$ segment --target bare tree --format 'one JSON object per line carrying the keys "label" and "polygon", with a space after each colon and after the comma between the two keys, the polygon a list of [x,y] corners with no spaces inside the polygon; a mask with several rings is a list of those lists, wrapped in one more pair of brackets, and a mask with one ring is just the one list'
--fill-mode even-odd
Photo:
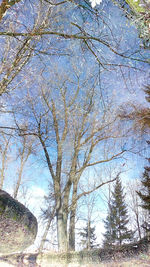
{"label": "bare tree", "polygon": [[8,136],[2,133],[1,134],[1,143],[0,148],[1,160],[0,177],[0,189],[2,189],[4,184],[5,176],[5,172],[7,168],[8,164],[8,162],[10,147],[11,135]]}
{"label": "bare tree", "polygon": [[[94,228],[91,229],[91,224],[97,221],[96,215],[95,212],[95,206],[97,210],[98,208],[96,203],[97,201],[98,195],[97,193],[99,192],[93,192],[93,194],[89,194],[85,196],[83,200],[81,202],[81,209],[80,222],[81,220],[86,222],[86,230],[87,238],[84,238],[83,242],[84,241],[85,241],[82,245],[88,249],[89,250],[92,248],[91,245],[95,246],[97,245],[94,241],[94,244],[90,244],[92,243],[90,242],[95,240],[91,240],[91,230],[94,229]],[[90,191],[91,186],[90,183],[91,183],[89,174],[88,173],[87,182],[87,187]],[[70,247],[71,248],[74,250],[74,246]],[[82,230],[81,228],[81,232],[82,233]],[[79,233],[80,234],[80,230]],[[81,236],[83,235],[81,234]]]}
{"label": "bare tree", "polygon": [[128,204],[129,207],[132,211],[135,217],[136,229],[137,232],[138,230],[138,238],[140,239],[142,238],[141,229],[141,220],[140,222],[141,216],[140,216],[141,214],[140,201],[138,196],[136,192],[137,185],[139,188],[138,182],[137,180],[133,182],[128,183],[127,188],[128,186],[128,192],[130,195],[130,200]]}
{"label": "bare tree", "polygon": [[[122,52],[122,47],[119,51],[120,36],[114,36],[113,29],[107,21],[101,9],[95,11],[91,7],[85,0],[84,3],[76,3],[76,1],[51,1],[37,1],[36,4],[31,2],[22,4],[22,0],[12,1],[3,0],[0,6],[0,22],[2,26],[0,32],[1,50],[0,87],[0,95],[7,92],[11,91],[16,88],[20,87],[24,69],[27,64],[32,60],[34,65],[33,56],[41,57],[42,62],[44,56],[59,55],[72,55],[69,51],[69,47],[59,48],[59,41],[61,43],[72,40],[76,43],[77,48],[81,42],[83,48],[82,51],[89,51],[99,65],[103,69],[108,69],[115,70],[117,66],[121,70],[122,68],[130,71],[132,69],[138,69],[135,65],[131,66],[130,61],[134,62],[138,61],[149,63],[147,59],[140,56],[137,51],[126,52]],[[76,16],[76,19],[70,17],[71,9]],[[87,17],[90,20],[89,27],[87,27],[88,23],[86,21]],[[108,54],[111,56],[105,58],[104,54]],[[127,63],[123,63],[123,58]],[[112,53],[114,56],[115,60],[113,60]],[[132,56],[133,54],[137,54],[137,56]],[[67,31],[63,30],[67,27]],[[119,62],[116,58],[120,58]],[[110,37],[105,38],[105,35]]]}
{"label": "bare tree", "polygon": [[[147,105],[141,104],[143,105],[136,103],[126,103],[124,107],[123,105],[120,114],[120,118],[124,120],[128,120],[133,122],[134,127],[138,134],[139,129],[141,133],[149,133],[150,125],[150,109]],[[148,84],[145,86],[144,87],[145,97],[148,103],[150,102],[150,85]]]}
{"label": "bare tree", "polygon": [[[121,136],[116,129],[117,124],[116,119],[116,114],[111,111],[98,109],[99,101],[96,94],[96,88],[94,79],[89,76],[87,80],[80,81],[79,77],[72,80],[63,74],[62,77],[52,74],[53,78],[46,82],[42,81],[42,85],[39,83],[39,89],[33,92],[28,89],[26,96],[26,109],[22,110],[22,115],[25,111],[25,115],[29,120],[29,129],[27,130],[20,126],[20,131],[22,135],[35,135],[39,140],[43,150],[52,181],[53,189],[55,197],[56,207],[57,229],[59,249],[66,250],[68,246],[67,241],[67,224],[69,213],[74,213],[78,199],[85,195],[91,193],[105,184],[115,180],[105,181],[95,185],[89,190],[77,194],[78,184],[83,173],[86,168],[94,166],[98,164],[109,162],[122,156],[125,151],[117,147],[112,151],[108,151],[104,159],[102,152],[103,145],[111,147],[112,142]],[[101,143],[101,156],[97,157],[97,150]],[[69,217],[74,219],[74,214]],[[17,123],[19,128],[19,119]]]}
{"label": "bare tree", "polygon": [[48,196],[45,196],[45,206],[47,206],[43,209],[42,210],[42,214],[41,216],[44,222],[46,221],[46,224],[44,232],[41,239],[39,247],[39,251],[43,251],[42,250],[44,247],[45,241],[47,241],[47,239],[46,239],[53,222],[56,216],[56,211],[55,196],[53,191],[53,187],[51,183],[49,185],[49,192]]}
{"label": "bare tree", "polygon": [[[10,39],[9,37],[5,36],[5,39],[0,39],[2,45],[0,50],[1,54],[0,60],[1,64],[0,71],[0,96],[5,93],[12,91],[20,86],[23,75],[24,77],[23,71],[25,67],[30,61],[33,57],[36,52],[36,47],[41,39],[33,36],[28,37],[28,36]],[[4,31],[9,31],[16,32],[22,28],[26,29],[28,31],[29,28],[33,32],[43,29],[47,27],[48,19],[50,13],[51,7],[47,8],[47,11],[45,15],[43,15],[43,10],[46,7],[40,1],[37,6],[33,8],[32,3],[30,3],[30,7],[28,6],[29,9],[27,13],[19,2],[23,2],[20,0],[15,1],[11,1],[3,0],[0,6],[0,22]],[[30,25],[26,25],[28,18],[25,17],[29,15],[29,10],[34,12],[34,19],[31,28]],[[20,18],[18,13],[19,11],[24,22],[21,23]],[[8,10],[10,11],[7,16],[5,16]]]}
{"label": "bare tree", "polygon": [[1,3],[0,8],[0,22],[2,20],[6,13],[8,9],[12,7],[17,3],[21,1],[22,0],[11,1],[7,0],[3,0]]}
{"label": "bare tree", "polygon": [[18,150],[18,154],[17,157],[19,161],[19,165],[18,170],[16,174],[17,175],[17,179],[14,188],[13,197],[16,198],[17,198],[20,186],[21,186],[23,173],[25,166],[32,152],[33,141],[33,137],[32,139],[27,136],[24,136],[20,138],[20,142]]}
{"label": "bare tree", "polygon": [[128,200],[128,206],[130,210],[132,215],[129,217],[131,217],[132,227],[134,224],[134,228],[133,230],[137,232],[138,236],[139,239],[143,238],[145,234],[142,226],[145,220],[146,222],[148,218],[148,212],[144,211],[144,210],[141,206],[141,201],[136,191],[139,190],[140,186],[140,181],[136,179],[137,180],[131,181],[127,184],[128,193],[128,197],[127,202]]}

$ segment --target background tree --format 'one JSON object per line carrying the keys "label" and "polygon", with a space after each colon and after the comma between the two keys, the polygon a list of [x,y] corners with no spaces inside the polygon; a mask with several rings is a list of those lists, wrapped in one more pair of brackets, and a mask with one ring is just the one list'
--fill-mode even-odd
{"label": "background tree", "polygon": [[[98,216],[97,214],[99,210],[98,207],[98,192],[96,191],[91,194],[88,194],[83,197],[79,202],[78,207],[79,205],[79,214],[75,214],[76,218],[77,218],[78,215],[78,220],[77,227],[79,228],[77,234],[81,237],[81,241],[77,244],[81,245],[82,248],[85,248],[89,250],[98,246],[98,244],[96,241],[96,227],[94,226],[92,228],[92,225],[96,225],[98,224]],[[87,171],[86,180],[86,186],[89,191],[91,187],[90,171]],[[84,227],[81,227],[80,224],[81,226],[84,222]],[[94,180],[94,175],[92,172],[92,176]],[[82,184],[80,184],[80,188],[82,188]]]}
{"label": "background tree", "polygon": [[[26,75],[26,65],[28,65],[31,59],[33,60],[35,50],[36,50],[39,43],[40,39],[32,36],[20,36],[19,38],[10,38],[4,34],[4,39],[0,38],[1,46],[0,52],[1,52],[0,60],[1,64],[0,71],[0,96],[5,93],[8,93],[19,87],[20,87],[20,81],[21,77]],[[10,31],[13,37],[13,33],[24,30],[29,30],[32,32],[46,28],[48,24],[48,17],[50,13],[51,8],[49,6],[43,16],[43,13],[45,9],[45,5],[43,1],[36,2],[36,6],[33,6],[31,2],[28,5],[27,9],[25,9],[20,2],[22,2],[21,0],[17,1],[10,1],[4,0],[0,5],[0,20],[1,28],[3,32]],[[34,17],[33,21],[29,27],[28,23],[32,16]]]}
{"label": "background tree", "polygon": [[149,29],[149,25],[150,19],[149,21],[150,14],[149,9],[150,11],[150,5],[149,1],[145,1],[139,0],[141,1],[123,0],[116,0],[118,1],[112,0],[112,2],[120,8],[125,14],[128,18],[131,23],[136,27],[139,33],[139,37],[142,38],[144,48],[149,49],[150,45]]}
{"label": "background tree", "polygon": [[126,202],[128,206],[129,215],[130,223],[129,223],[132,230],[135,232],[134,237],[135,240],[139,239],[139,240],[143,238],[146,234],[145,231],[142,226],[146,220],[148,223],[149,219],[148,210],[142,208],[142,199],[138,196],[137,191],[140,191],[142,187],[140,178],[135,178],[137,179],[133,179],[127,183],[126,188],[126,189],[128,193],[128,197],[126,198]]}
{"label": "background tree", "polygon": [[0,189],[3,189],[5,177],[5,173],[8,166],[10,155],[10,145],[11,139],[12,137],[10,133],[10,135],[6,135],[3,133],[1,133],[0,144],[0,151],[1,159],[0,176]]}
{"label": "background tree", "polygon": [[130,217],[130,225],[134,225],[134,229],[138,234],[138,239],[141,239],[142,237],[142,232],[141,225],[143,222],[143,220],[144,216],[143,211],[140,206],[140,200],[136,192],[139,188],[139,182],[136,178],[136,180],[128,182],[127,184],[127,188],[128,194],[127,203],[129,211]]}
{"label": "background tree", "polygon": [[[125,119],[133,121],[135,130],[139,131],[139,128],[143,134],[145,133],[149,133],[150,125],[150,108],[145,105],[140,105],[136,103],[137,104],[126,103],[125,108],[123,105],[123,108],[121,112],[120,117],[123,119]],[[149,84],[145,86],[144,87],[145,97],[148,103],[150,102],[150,85]]]}
{"label": "background tree", "polygon": [[118,175],[115,183],[114,190],[112,193],[112,198],[109,205],[108,210],[108,215],[105,222],[106,230],[104,245],[121,245],[124,241],[133,239],[133,232],[129,230],[128,231],[127,225],[129,222],[127,208],[125,202],[125,194],[124,196],[122,185],[119,177]]}
{"label": "background tree", "polygon": [[17,173],[16,174],[17,178],[14,184],[14,188],[13,197],[16,198],[17,198],[20,186],[21,186],[23,173],[25,166],[29,158],[29,157],[33,151],[33,143],[34,141],[32,136],[32,138],[28,136],[21,136],[19,142],[20,140],[18,151],[17,159],[19,160],[19,164]]}
{"label": "background tree", "polygon": [[91,221],[88,221],[86,225],[87,226],[83,228],[79,233],[79,234],[81,238],[81,242],[80,242],[84,249],[85,247],[88,250],[92,249],[97,247],[96,240],[95,227],[93,226],[92,228],[91,223]]}
{"label": "background tree", "polygon": [[[22,5],[22,1],[8,1],[3,1],[0,5],[0,22],[2,26],[0,33],[0,39],[2,44],[1,48],[0,91],[0,96],[4,93],[9,92],[21,86],[19,81],[25,75],[27,68],[25,67],[31,63],[35,66],[34,59],[40,57],[43,62],[44,57],[50,56],[71,55],[69,47],[63,46],[65,40],[76,42],[76,47],[79,47],[79,43],[81,43],[84,51],[89,55],[90,54],[102,69],[115,69],[117,66],[123,68],[131,68],[130,60],[135,61],[143,61],[137,52],[138,51],[134,51],[137,56],[137,58],[130,55],[126,55],[126,48],[124,54],[120,48],[120,37],[118,38],[113,32],[113,27],[111,27],[111,22],[107,23],[109,18],[105,19],[105,15],[106,11],[103,12],[103,7],[99,7],[97,10],[93,10],[87,1],[76,3],[76,1],[67,1],[63,2],[56,1],[52,4],[47,1],[40,1],[36,0],[36,4],[31,2],[25,4],[26,8]],[[110,57],[105,58],[106,50],[110,53]],[[113,60],[112,54],[120,58],[120,62],[117,61],[117,57]],[[106,32],[109,38],[104,38]],[[122,59],[125,59],[126,63],[124,64]],[[91,23],[86,23],[88,19]],[[73,17],[69,16],[72,12]],[[62,44],[60,49],[59,43]],[[102,50],[98,48],[102,46]]]}
{"label": "background tree", "polygon": [[142,200],[143,204],[142,205],[143,208],[148,210],[149,212],[150,210],[150,167],[147,166],[143,168],[145,169],[145,170],[142,176],[142,180],[141,181],[143,189],[144,190],[142,190],[138,192],[137,192],[139,196]]}
{"label": "background tree", "polygon": [[[141,181],[142,189],[138,191],[137,192],[138,195],[142,201],[142,206],[141,204],[142,208],[143,208],[148,211],[149,216],[149,220],[144,222],[143,225],[142,225],[146,232],[146,234],[148,237],[149,239],[150,227],[150,167],[148,166],[144,167],[145,170],[144,170]],[[150,162],[150,159],[147,160]]]}
{"label": "background tree", "polygon": [[45,206],[47,207],[42,209],[42,214],[41,216],[44,222],[46,222],[46,224],[44,232],[41,239],[39,247],[39,251],[43,251],[42,250],[44,247],[45,241],[47,241],[47,237],[53,221],[56,217],[56,206],[54,192],[52,190],[52,186],[50,183],[49,188],[49,192],[48,196],[45,196]]}
{"label": "background tree", "polygon": [[103,234],[104,238],[103,246],[106,248],[113,247],[113,246],[115,242],[115,227],[114,216],[112,208],[110,202],[108,205],[108,211],[107,209],[108,214],[105,220],[104,219],[105,233]]}

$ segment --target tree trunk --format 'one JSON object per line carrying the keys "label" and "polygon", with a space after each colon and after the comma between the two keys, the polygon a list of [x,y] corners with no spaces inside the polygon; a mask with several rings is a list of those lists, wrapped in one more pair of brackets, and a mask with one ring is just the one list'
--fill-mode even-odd
{"label": "tree trunk", "polygon": [[78,180],[76,180],[75,182],[74,180],[73,187],[72,203],[72,205],[70,214],[69,229],[69,250],[71,251],[75,251],[75,220],[76,216],[77,200],[76,202],[77,196],[77,190]]}
{"label": "tree trunk", "polygon": [[0,185],[0,189],[4,188],[3,187],[4,181],[4,170],[3,165],[1,169],[1,174]]}
{"label": "tree trunk", "polygon": [[[17,199],[18,193],[21,183],[23,171],[25,165],[31,153],[32,144],[32,142],[28,148],[28,151],[26,147],[27,143],[28,140],[24,137],[22,146],[23,146],[22,152],[20,154],[19,152],[20,160],[20,166],[19,170],[18,177],[15,187],[13,196],[14,196],[15,199]],[[26,153],[27,151],[27,155]]]}
{"label": "tree trunk", "polygon": [[139,218],[138,214],[136,214],[136,218],[138,230],[139,238],[141,241],[141,231],[139,222]]}
{"label": "tree trunk", "polygon": [[71,211],[70,215],[69,230],[69,250],[71,251],[75,251],[75,222],[76,208],[72,210]]}
{"label": "tree trunk", "polygon": [[21,183],[23,168],[23,163],[21,163],[21,166],[19,172],[18,178],[14,191],[13,197],[16,199],[18,194],[19,188]]}
{"label": "tree trunk", "polygon": [[7,160],[7,155],[8,149],[10,138],[6,141],[6,145],[3,153],[2,154],[2,166],[0,170],[0,189],[4,188],[3,187],[5,176],[4,174],[5,172]]}
{"label": "tree trunk", "polygon": [[53,218],[54,220],[55,215],[56,207],[54,206],[51,214],[48,219],[44,233],[42,237],[41,242],[39,248],[39,252],[42,251],[42,250],[44,246],[44,244],[46,240],[46,238],[48,234]]}
{"label": "tree trunk", "polygon": [[67,211],[66,213],[62,207],[58,209],[57,209],[56,213],[57,221],[57,233],[58,243],[58,247],[59,251],[65,251],[63,252],[67,251],[68,247],[67,232],[67,220],[68,216]]}
{"label": "tree trunk", "polygon": [[91,249],[90,244],[90,221],[88,217],[88,236],[87,245],[87,249],[90,250]]}
{"label": "tree trunk", "polygon": [[49,231],[52,219],[50,217],[48,221],[47,222],[47,223],[44,233],[42,237],[42,239],[40,243],[39,250],[39,252],[43,250],[41,249],[43,249],[46,238]]}

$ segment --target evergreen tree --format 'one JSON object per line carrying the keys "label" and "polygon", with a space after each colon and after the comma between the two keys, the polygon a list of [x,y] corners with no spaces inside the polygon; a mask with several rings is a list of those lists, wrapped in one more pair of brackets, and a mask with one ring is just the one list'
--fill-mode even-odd
{"label": "evergreen tree", "polygon": [[[150,167],[146,166],[145,168],[144,166],[144,171],[142,177],[141,184],[142,182],[142,187],[143,187],[141,191],[137,192],[137,193],[141,199],[143,203],[142,206],[143,208],[148,210],[150,215]],[[147,116],[144,116],[145,114],[143,113],[143,119],[147,125],[149,130],[150,126],[150,110],[148,107],[147,110]],[[146,94],[146,98],[147,102],[150,102],[150,84],[146,86],[144,90]],[[147,144],[150,145],[150,140],[147,140]],[[150,158],[147,159],[149,163],[150,165]]]}
{"label": "evergreen tree", "polygon": [[88,221],[86,225],[87,226],[83,228],[83,230],[78,234],[82,237],[81,242],[81,244],[87,249],[89,250],[95,248],[97,246],[96,242],[95,227],[96,226],[92,227],[91,225],[91,221]]}
{"label": "evergreen tree", "polygon": [[141,191],[137,192],[137,193],[141,199],[143,203],[142,204],[141,206],[145,209],[147,209],[149,212],[150,214],[150,167],[144,167],[144,169],[145,169],[143,174],[142,177],[141,184],[142,182],[142,187],[143,187]]}
{"label": "evergreen tree", "polygon": [[[141,205],[144,209],[148,210],[149,216],[149,221],[145,221],[142,226],[144,229],[146,233],[146,235],[149,239],[150,233],[150,167],[146,166],[145,168],[144,166],[144,171],[142,176],[142,180],[141,181],[142,187],[141,191],[138,191],[137,193],[141,199],[142,201],[142,205]],[[150,158],[148,160],[150,163]]]}
{"label": "evergreen tree", "polygon": [[104,223],[106,231],[105,230],[104,237],[104,244],[103,242],[104,247],[112,247],[115,241],[115,227],[113,215],[113,212],[111,204],[109,202],[108,207],[108,214],[106,218],[106,220],[104,220]]}
{"label": "evergreen tree", "polygon": [[106,220],[104,221],[105,225],[106,231],[104,235],[105,239],[104,240],[104,246],[107,247],[107,246],[111,247],[114,245],[121,245],[124,241],[131,240],[133,236],[133,232],[128,230],[127,225],[129,221],[128,217],[127,208],[125,202],[125,196],[119,176],[117,176],[115,185],[114,190],[112,193],[112,198],[108,206],[108,214]]}

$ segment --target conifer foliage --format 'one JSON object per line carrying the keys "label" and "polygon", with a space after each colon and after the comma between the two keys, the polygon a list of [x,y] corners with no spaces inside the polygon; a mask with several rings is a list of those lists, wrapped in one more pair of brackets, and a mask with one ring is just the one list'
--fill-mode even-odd
{"label": "conifer foliage", "polygon": [[82,239],[81,240],[81,245],[85,248],[89,250],[94,248],[97,247],[96,240],[95,229],[94,225],[92,228],[91,223],[91,221],[88,221],[86,225],[83,229],[79,234],[80,235]]}
{"label": "conifer foliage", "polygon": [[[150,167],[147,166],[143,168],[145,169],[143,173],[141,182],[142,184],[142,190],[138,192],[137,193],[141,199],[142,201],[142,206],[143,208],[148,210],[150,214]],[[150,162],[150,159],[149,160]]]}
{"label": "conifer foliage", "polygon": [[[142,226],[146,233],[146,237],[149,239],[150,239],[150,167],[146,166],[145,168],[144,166],[144,171],[142,177],[141,183],[142,185],[142,189],[136,193],[138,194],[142,201],[142,206],[141,204],[142,208],[143,208],[147,210],[149,215],[149,220],[144,222]],[[150,162],[150,158],[148,158],[149,164]],[[147,141],[149,145],[150,142],[148,141]]]}
{"label": "conifer foliage", "polygon": [[104,236],[105,240],[104,238],[104,247],[112,247],[115,241],[115,226],[113,213],[112,206],[109,202],[108,207],[108,214],[106,218],[106,220],[104,220],[104,223],[106,231],[105,230]]}
{"label": "conifer foliage", "polygon": [[[144,167],[144,171],[142,175],[141,183],[142,185],[142,189],[139,191],[137,193],[142,201],[142,205],[141,205],[144,209],[148,210],[149,215],[149,219],[148,223],[146,220],[142,226],[146,231],[146,235],[147,233],[149,239],[150,235],[150,158],[147,158],[149,165],[149,166]],[[149,132],[150,126],[150,108],[147,108],[147,116],[144,116],[145,114],[143,113],[143,119],[145,122],[147,126]],[[149,102],[150,104],[150,84],[148,84],[145,88],[146,98],[147,102]],[[150,145],[150,140],[147,140],[147,144]]]}
{"label": "conifer foliage", "polygon": [[108,205],[108,214],[105,221],[104,222],[106,231],[104,235],[104,244],[103,242],[104,247],[112,247],[115,245],[121,245],[126,241],[127,241],[131,240],[133,236],[133,232],[129,230],[128,231],[127,225],[129,221],[128,216],[127,208],[125,202],[125,196],[120,178],[117,175],[116,182],[114,188],[111,199]]}

